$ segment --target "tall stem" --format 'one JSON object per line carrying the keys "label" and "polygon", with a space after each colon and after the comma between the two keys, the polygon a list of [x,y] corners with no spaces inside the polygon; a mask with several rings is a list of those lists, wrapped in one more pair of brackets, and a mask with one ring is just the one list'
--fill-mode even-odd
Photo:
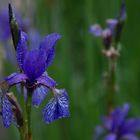
{"label": "tall stem", "polygon": [[117,85],[116,80],[116,57],[115,59],[113,58],[109,58],[108,62],[109,64],[109,70],[108,74],[109,72],[108,80],[107,85],[108,83],[108,88],[107,86],[108,90],[107,88],[108,94],[108,106],[107,109],[108,107],[108,112],[109,114],[112,110],[115,102],[115,97],[114,97],[116,93],[116,89]]}
{"label": "tall stem", "polygon": [[[31,92],[28,90],[26,102],[23,102],[22,106],[23,108],[23,126],[22,124],[19,128],[20,136],[20,140],[32,140],[31,125],[31,114],[32,100],[32,92]],[[23,93],[23,88],[21,88],[22,90]]]}
{"label": "tall stem", "polygon": [[111,113],[115,102],[115,97],[117,90],[116,86],[117,88],[116,72],[117,59],[119,54],[118,55],[118,50],[114,47],[112,47],[108,50],[103,51],[103,52],[105,55],[107,59],[107,63],[108,67],[106,81],[105,80],[106,86],[107,102],[107,113],[110,114],[110,111]]}
{"label": "tall stem", "polygon": [[27,130],[27,137],[26,135],[27,139],[28,140],[32,140],[31,126],[31,114],[32,100],[32,94],[29,90],[27,94],[26,108],[26,113],[27,117],[26,115]]}
{"label": "tall stem", "polygon": [[24,129],[25,131],[24,126],[24,124],[20,129],[19,127],[20,139],[21,140],[25,140],[25,136]]}

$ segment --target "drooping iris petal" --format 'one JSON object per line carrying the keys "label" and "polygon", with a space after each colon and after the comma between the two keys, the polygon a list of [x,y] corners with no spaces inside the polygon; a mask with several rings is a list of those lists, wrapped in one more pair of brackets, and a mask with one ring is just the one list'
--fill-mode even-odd
{"label": "drooping iris petal", "polygon": [[56,121],[57,116],[55,114],[56,110],[57,106],[56,108],[57,104],[57,100],[55,98],[51,98],[53,99],[49,100],[48,104],[46,105],[43,111],[43,120],[47,123],[49,124],[50,123],[54,121],[55,119]]}
{"label": "drooping iris petal", "polygon": [[50,123],[56,120],[57,119],[64,117],[69,117],[70,113],[69,114],[68,103],[69,105],[68,100],[68,96],[66,92],[67,91],[63,91],[63,93],[61,94],[56,95],[55,97],[51,99],[45,107],[43,111],[43,118],[45,122],[49,124]]}
{"label": "drooping iris petal", "polygon": [[115,134],[111,133],[112,134],[108,134],[105,138],[104,140],[117,140],[117,136]]}
{"label": "drooping iris petal", "polygon": [[56,94],[56,98],[58,102],[59,108],[59,112],[60,118],[63,117],[68,117],[70,115],[69,110],[69,102],[68,95],[66,91],[67,90],[59,90],[59,92],[57,96]]}
{"label": "drooping iris petal", "polygon": [[10,86],[14,85],[15,84],[19,84],[17,83],[23,82],[24,83],[28,78],[25,74],[21,73],[14,73],[12,74],[6,78],[5,79]]}
{"label": "drooping iris petal", "polygon": [[37,78],[42,75],[45,70],[46,62],[46,56],[45,52],[42,51],[37,49],[34,49],[29,52],[27,54],[24,61],[23,68],[24,72],[25,72],[31,81],[33,81]]}
{"label": "drooping iris petal", "polygon": [[140,118],[132,118],[134,119],[129,119],[125,121],[122,127],[120,129],[122,130],[120,130],[122,134],[129,134],[127,133],[131,134],[129,133],[135,133],[139,131],[140,131]]}
{"label": "drooping iris petal", "polygon": [[40,77],[36,79],[38,84],[43,85],[47,87],[55,87],[57,83],[55,82],[57,81],[55,81],[50,77],[46,75],[44,75],[40,76]]}
{"label": "drooping iris petal", "polygon": [[61,35],[57,33],[53,33],[45,37],[43,41],[42,41],[40,45],[40,49],[46,52],[46,67],[48,67],[51,63],[54,57],[55,53],[55,51],[54,47],[56,43],[61,37]]}
{"label": "drooping iris petal", "polygon": [[99,37],[102,35],[102,31],[101,27],[97,24],[90,26],[89,31],[89,32],[93,34],[94,36]]}
{"label": "drooping iris petal", "polygon": [[112,131],[114,131],[123,123],[125,119],[128,114],[128,112],[130,108],[131,107],[127,104],[126,104],[122,107],[124,108],[121,108],[119,107],[114,110],[112,114],[113,123],[112,126]]}
{"label": "drooping iris petal", "polygon": [[42,102],[45,98],[48,93],[48,89],[46,87],[42,86],[41,86],[37,88],[36,88],[33,93],[32,100],[32,104],[36,107],[38,107]]}
{"label": "drooping iris petal", "polygon": [[17,46],[16,51],[16,55],[19,66],[22,71],[23,69],[23,64],[27,51],[27,38],[28,40],[27,34],[21,31],[20,32],[20,39]]}
{"label": "drooping iris petal", "polygon": [[132,134],[128,134],[124,136],[123,135],[122,140],[124,139],[125,140],[139,140],[139,138]]}
{"label": "drooping iris petal", "polygon": [[4,126],[4,127],[8,128],[11,124],[12,120],[12,106],[10,102],[5,95],[3,98],[2,96],[2,101],[1,105],[2,111],[2,118]]}

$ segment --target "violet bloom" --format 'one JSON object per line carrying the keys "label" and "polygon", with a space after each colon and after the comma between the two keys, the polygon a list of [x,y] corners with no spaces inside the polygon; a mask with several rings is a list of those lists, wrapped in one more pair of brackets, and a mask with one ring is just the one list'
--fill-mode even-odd
{"label": "violet bloom", "polygon": [[122,31],[123,23],[125,22],[126,18],[126,9],[124,1],[122,1],[122,4],[120,9],[120,13],[118,17],[114,19],[110,19],[106,20],[106,24],[107,24],[105,29],[102,29],[100,25],[96,24],[90,26],[89,31],[90,33],[96,37],[101,37],[103,41],[103,43],[106,49],[109,49],[112,43],[112,39],[116,38],[114,39],[117,41],[119,41],[121,32]]}
{"label": "violet bloom", "polygon": [[110,115],[111,116],[107,116],[103,117],[103,124],[101,126],[97,126],[96,129],[95,139],[93,140],[101,140],[103,137],[103,140],[139,140],[139,139],[136,135],[136,133],[140,131],[140,117],[138,118],[128,118],[128,114],[130,107],[128,104],[126,104],[121,108],[119,107],[114,110],[113,111]]}
{"label": "violet bloom", "polygon": [[[48,124],[59,118],[66,117],[70,116],[69,115],[68,102],[68,96],[66,91],[61,89],[60,90],[55,88],[57,84],[52,78],[48,76],[47,72],[44,71],[49,67],[52,62],[54,58],[55,52],[55,45],[56,41],[60,39],[62,37],[57,33],[55,33],[51,34],[44,38],[44,39],[40,44],[39,48],[34,48],[29,51],[27,51],[27,42],[28,38],[27,34],[21,31],[20,32],[20,39],[18,43],[18,45],[16,49],[16,55],[19,67],[20,67],[21,72],[14,73],[9,76],[5,79],[7,83],[8,83],[10,87],[17,84],[22,83],[22,84],[28,92],[25,92],[25,99],[27,95],[27,94],[32,93],[32,104],[37,107],[40,105],[46,96],[48,92],[49,89],[53,92],[54,98],[51,99],[46,106],[43,111],[43,120]],[[11,118],[10,103],[7,107],[6,101],[2,102],[2,106],[4,106],[4,108],[2,111],[2,116],[4,124],[6,124],[5,127],[9,127],[10,126]],[[7,125],[6,122],[8,118],[9,123]],[[7,115],[5,118],[5,114]]]}

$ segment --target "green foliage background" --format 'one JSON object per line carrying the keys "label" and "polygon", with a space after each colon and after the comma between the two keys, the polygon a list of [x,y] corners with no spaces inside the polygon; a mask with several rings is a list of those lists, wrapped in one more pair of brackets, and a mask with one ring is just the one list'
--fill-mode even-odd
{"label": "green foliage background", "polygon": [[[105,58],[101,55],[102,42],[98,39],[92,36],[88,31],[89,26],[94,23],[98,23],[105,27],[105,20],[108,18],[112,18],[116,17],[119,11],[121,0],[32,0],[35,6],[34,22],[37,29],[44,35],[54,32],[59,32],[62,36],[62,38],[57,45],[56,57],[52,65],[48,70],[49,75],[59,82],[59,88],[66,88],[69,94],[70,102],[70,110],[71,114],[70,118],[58,120],[49,125],[44,124],[41,117],[41,112],[45,104],[45,102],[39,109],[33,109],[32,121],[33,125],[33,140],[78,140],[76,139],[85,140],[89,140],[93,138],[95,126],[100,123],[100,118],[105,112],[106,97],[103,86],[103,74],[105,70]],[[121,105],[126,102],[130,103],[132,106],[132,112],[133,116],[140,115],[140,15],[140,0],[126,0],[127,14],[128,17],[123,31],[121,53],[118,62],[117,73],[118,93],[116,96],[116,105]],[[11,131],[2,129],[0,133],[6,131],[7,136],[3,139],[12,140],[18,140],[18,134],[13,125]]]}

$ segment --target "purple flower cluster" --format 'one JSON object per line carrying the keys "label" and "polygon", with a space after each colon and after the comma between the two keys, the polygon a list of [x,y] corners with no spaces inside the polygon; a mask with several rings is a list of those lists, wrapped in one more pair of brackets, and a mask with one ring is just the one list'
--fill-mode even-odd
{"label": "purple flower cluster", "polygon": [[113,110],[111,114],[108,116],[103,117],[102,122],[104,123],[101,125],[96,127],[96,131],[94,140],[127,140],[139,140],[139,139],[136,135],[136,133],[140,131],[140,117],[138,118],[128,118],[128,113],[130,109],[130,106],[128,104],[124,104],[123,108],[119,107]]}
{"label": "purple flower cluster", "polygon": [[[18,64],[21,72],[17,72],[12,74],[6,78],[5,79],[9,86],[11,87],[20,83],[24,86],[25,90],[24,94],[25,96],[25,102],[28,92],[32,93],[32,102],[33,106],[38,107],[43,101],[48,93],[49,90],[51,90],[54,96],[51,100],[49,100],[43,111],[43,120],[48,124],[52,122],[57,119],[64,117],[68,117],[69,116],[69,112],[68,105],[69,104],[67,91],[63,89],[56,89],[57,83],[52,78],[48,76],[47,72],[45,71],[51,64],[54,58],[55,54],[55,43],[61,38],[61,34],[55,33],[51,34],[44,38],[44,39],[40,44],[38,48],[32,48],[29,52],[27,49],[27,45],[28,37],[26,33],[22,31],[20,31],[20,39],[17,46],[16,51],[16,55]],[[1,104],[2,108],[2,115],[3,123],[5,127],[9,127],[12,121],[12,107],[9,101],[5,97],[7,96],[3,96]]]}

